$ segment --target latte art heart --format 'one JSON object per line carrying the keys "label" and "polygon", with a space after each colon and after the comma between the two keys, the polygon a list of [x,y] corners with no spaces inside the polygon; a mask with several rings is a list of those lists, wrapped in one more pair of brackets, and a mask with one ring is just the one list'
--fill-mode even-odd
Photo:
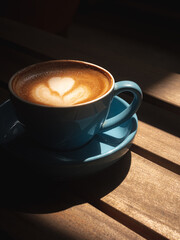
{"label": "latte art heart", "polygon": [[66,78],[60,77],[54,77],[48,80],[48,85],[43,83],[38,84],[32,89],[31,93],[31,97],[42,103],[46,104],[50,104],[56,106],[65,106],[74,105],[85,100],[89,97],[90,93],[90,91],[87,86],[81,85],[77,86],[79,87],[73,88],[74,84],[75,86],[75,82],[72,78],[64,77]]}
{"label": "latte art heart", "polygon": [[50,106],[63,106],[72,106],[81,104],[86,103],[99,98],[104,95],[107,91],[111,89],[112,85],[112,81],[109,77],[99,70],[93,69],[95,68],[81,66],[81,64],[70,64],[69,66],[58,63],[54,63],[53,67],[50,65],[45,68],[39,69],[32,67],[27,73],[26,70],[24,75],[22,74],[19,78],[15,79],[13,86],[14,90],[19,97],[23,99],[32,103]]}
{"label": "latte art heart", "polygon": [[48,80],[48,84],[51,90],[54,91],[58,92],[60,96],[62,96],[68,91],[72,88],[75,83],[74,79],[69,77],[53,77]]}

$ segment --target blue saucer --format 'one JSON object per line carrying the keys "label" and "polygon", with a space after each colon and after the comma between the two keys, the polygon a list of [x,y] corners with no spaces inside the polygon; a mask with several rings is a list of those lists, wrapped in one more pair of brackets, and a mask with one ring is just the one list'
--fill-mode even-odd
{"label": "blue saucer", "polygon": [[[0,106],[0,146],[6,151],[16,158],[17,162],[19,158],[32,167],[38,169],[45,175],[55,178],[65,179],[71,177],[81,176],[97,172],[111,165],[120,159],[129,149],[137,131],[138,121],[135,113],[130,119],[119,126],[104,132],[97,135],[86,145],[76,150],[65,152],[56,151],[40,146],[28,137],[24,128],[17,119],[17,118],[10,100],[8,100],[1,105]],[[129,104],[117,96],[113,98],[110,111],[108,118],[115,116],[119,111],[123,111]]]}

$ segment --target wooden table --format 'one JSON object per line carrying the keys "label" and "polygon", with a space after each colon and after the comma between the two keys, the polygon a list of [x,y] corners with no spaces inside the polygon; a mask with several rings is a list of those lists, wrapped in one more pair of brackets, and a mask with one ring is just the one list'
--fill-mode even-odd
{"label": "wooden table", "polygon": [[[143,90],[144,98],[141,108],[138,112],[139,124],[138,131],[130,151],[114,165],[95,175],[72,181],[60,182],[52,182],[47,179],[39,179],[35,169],[27,170],[25,164],[17,165],[17,160],[12,158],[7,160],[3,150],[0,151],[1,171],[1,183],[0,228],[14,239],[52,239],[111,239],[180,239],[180,141],[179,137],[180,133],[180,55],[176,52],[159,48],[149,44],[110,35],[105,39],[103,34],[91,29],[87,29],[74,25],[69,34],[69,38],[64,38],[21,24],[5,19],[0,19],[0,104],[9,98],[7,83],[12,74],[24,67],[37,62],[52,59],[78,59],[93,62],[107,68],[117,80],[130,79],[137,82]],[[128,102],[129,96],[125,96]]]}

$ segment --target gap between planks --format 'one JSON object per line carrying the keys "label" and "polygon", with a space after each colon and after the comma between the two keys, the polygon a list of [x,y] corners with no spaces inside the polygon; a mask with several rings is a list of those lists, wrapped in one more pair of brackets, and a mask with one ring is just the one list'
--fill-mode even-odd
{"label": "gap between planks", "polygon": [[97,200],[88,202],[99,210],[103,212],[120,223],[127,227],[138,234],[144,238],[148,240],[167,240],[169,239],[165,237],[149,228],[145,225],[120,211],[113,207],[108,204],[102,200]]}
{"label": "gap between planks", "polygon": [[175,173],[179,175],[180,175],[180,165],[173,162],[163,157],[153,153],[153,152],[148,151],[148,150],[141,147],[135,144],[132,144],[131,148],[131,152],[132,151],[140,156],[141,156],[150,161]]}
{"label": "gap between planks", "polygon": [[[130,168],[123,180],[121,177],[123,173],[122,167],[120,162],[105,171],[104,174],[100,174],[100,178],[94,178],[92,182],[89,184],[87,189],[86,185],[78,191],[76,188],[76,190],[81,196],[102,211],[124,224],[130,224],[127,226],[141,234],[146,238],[151,239],[163,239],[179,239],[180,234],[179,229],[179,190],[178,185],[179,177],[175,174],[158,165],[157,166],[144,158],[132,152],[131,159]],[[116,182],[116,186],[103,196],[102,194],[97,198],[97,192],[101,186],[102,183],[109,185],[113,184],[110,182]],[[121,160],[127,162],[127,157]],[[121,180],[118,182],[119,177]]]}

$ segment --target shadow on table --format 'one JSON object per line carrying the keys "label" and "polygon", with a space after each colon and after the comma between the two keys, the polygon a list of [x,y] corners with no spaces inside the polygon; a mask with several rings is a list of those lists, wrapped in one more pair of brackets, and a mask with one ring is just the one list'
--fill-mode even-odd
{"label": "shadow on table", "polygon": [[27,171],[28,166],[27,166],[15,158],[1,160],[0,180],[1,198],[0,207],[4,208],[12,209],[24,212],[39,213],[44,213],[60,211],[79,204],[94,200],[99,199],[107,194],[117,187],[125,178],[130,168],[131,162],[131,154],[129,150],[127,154],[114,164],[106,169],[95,174],[84,177],[62,181],[56,181],[40,175],[40,173],[37,174],[36,169],[30,169]]}

